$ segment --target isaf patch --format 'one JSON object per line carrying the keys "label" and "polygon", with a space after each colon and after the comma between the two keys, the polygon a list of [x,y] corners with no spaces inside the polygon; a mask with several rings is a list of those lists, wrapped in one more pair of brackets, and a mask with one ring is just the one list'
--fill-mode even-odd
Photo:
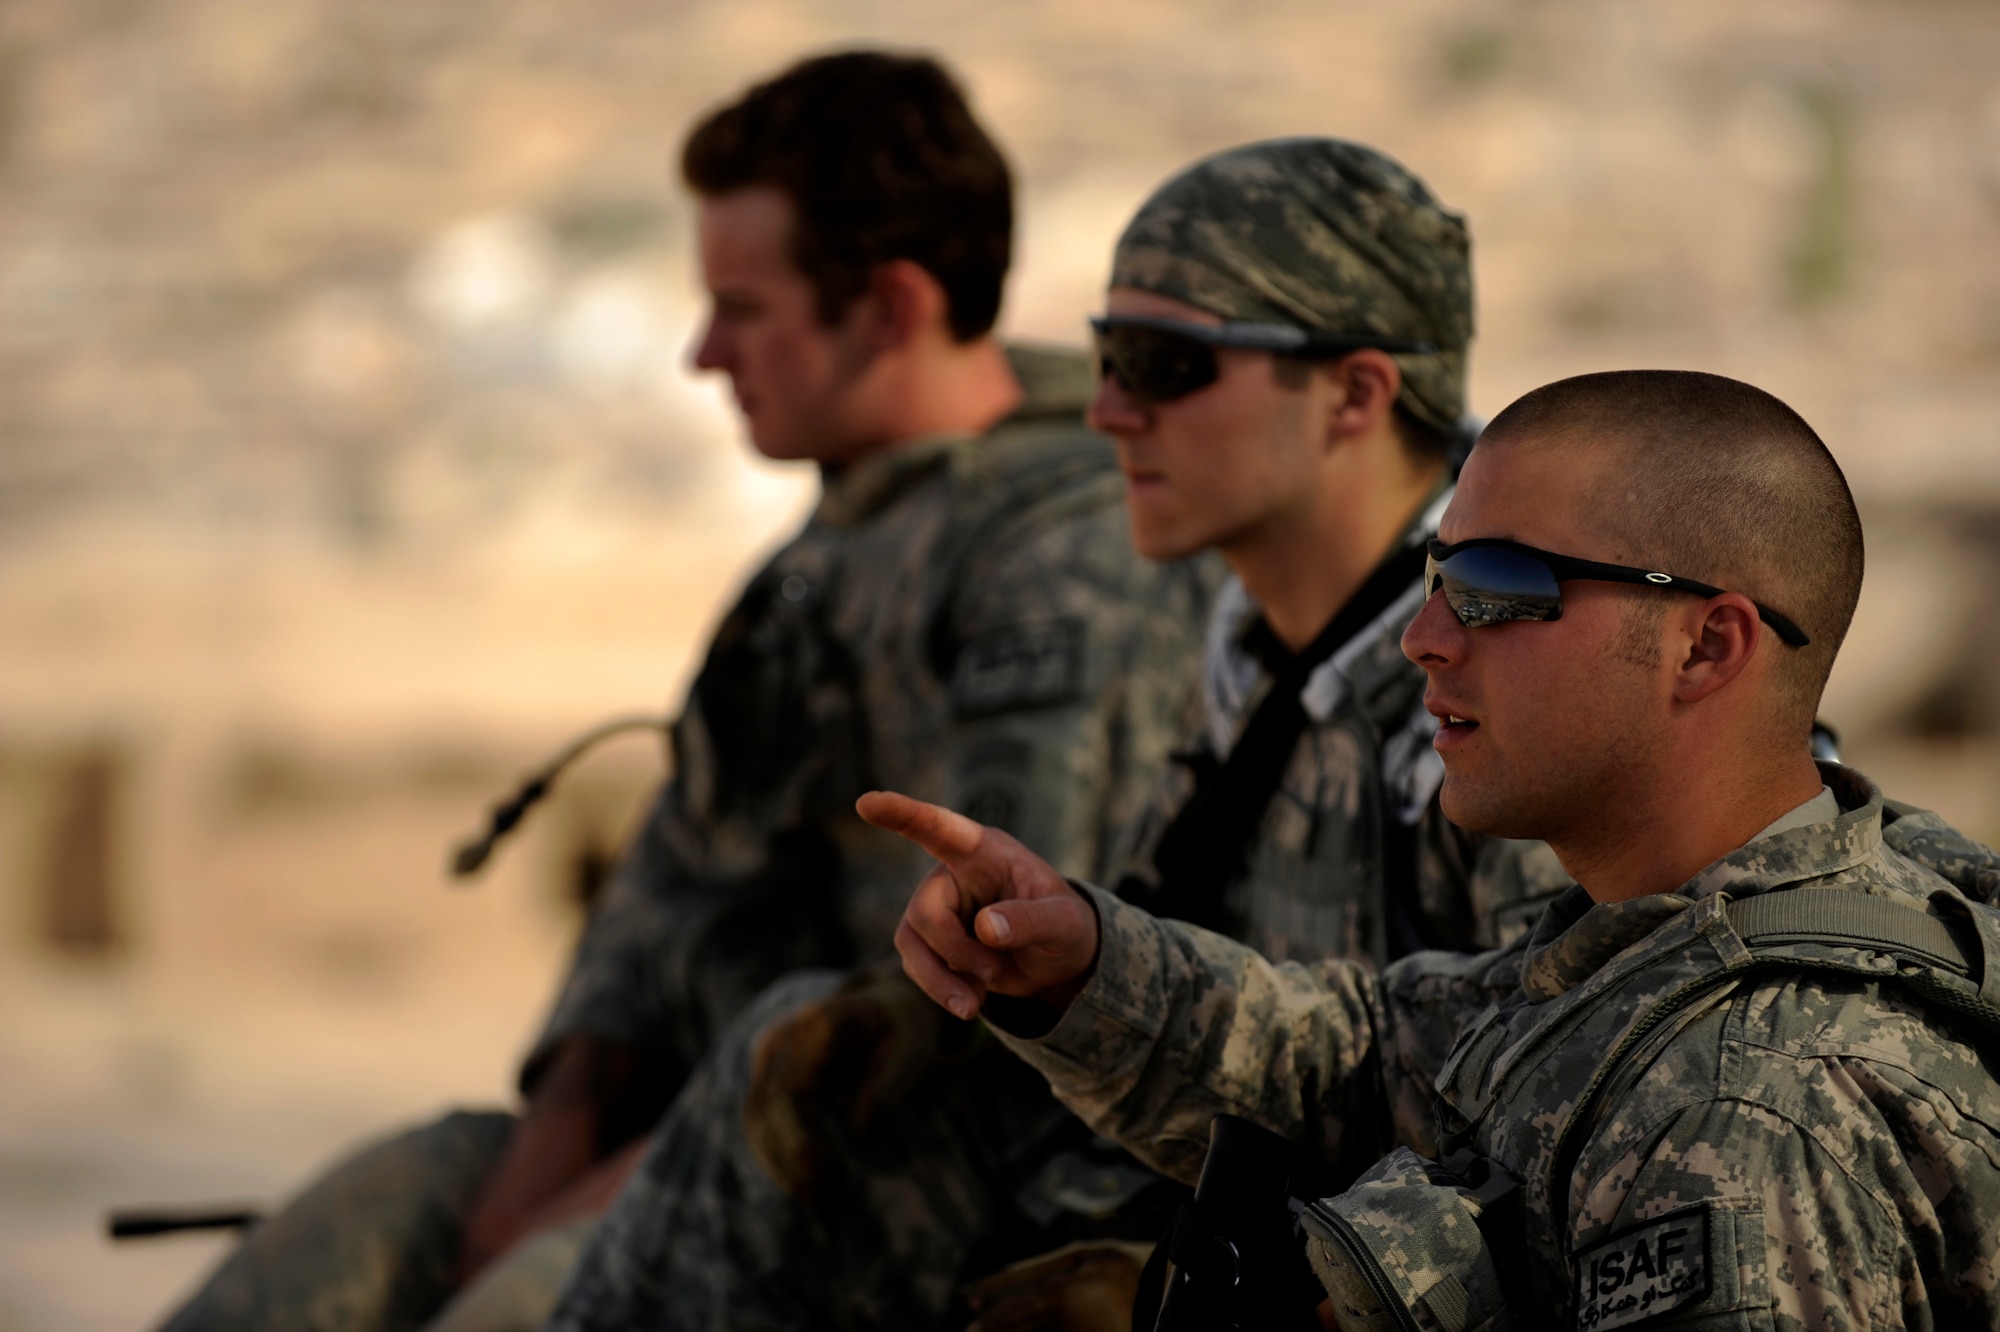
{"label": "isaf patch", "polygon": [[1579,1256],[1576,1299],[1578,1329],[1612,1329],[1630,1326],[1704,1298],[1710,1290],[1707,1207],[1687,1209],[1625,1231]]}
{"label": "isaf patch", "polygon": [[954,712],[960,718],[1067,702],[1081,695],[1083,684],[1085,631],[1081,620],[1066,619],[1038,625],[1014,626],[973,636],[960,651],[951,687]]}

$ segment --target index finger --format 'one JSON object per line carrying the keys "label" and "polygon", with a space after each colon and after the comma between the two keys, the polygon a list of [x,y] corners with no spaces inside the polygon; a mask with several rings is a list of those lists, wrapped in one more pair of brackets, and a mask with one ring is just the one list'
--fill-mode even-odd
{"label": "index finger", "polygon": [[862,795],[856,803],[857,813],[869,823],[913,842],[947,865],[961,862],[978,848],[984,829],[979,823],[951,810],[894,792],[876,791]]}

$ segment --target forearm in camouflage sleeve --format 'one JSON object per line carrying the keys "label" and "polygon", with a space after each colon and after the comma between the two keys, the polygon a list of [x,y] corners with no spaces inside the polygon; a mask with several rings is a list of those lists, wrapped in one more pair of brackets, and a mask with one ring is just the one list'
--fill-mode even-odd
{"label": "forearm in camouflage sleeve", "polygon": [[557,1000],[521,1069],[522,1091],[531,1092],[560,1043],[579,1036],[642,1047],[664,1043],[657,1023],[661,1004],[651,977],[664,944],[664,919],[646,886],[655,881],[664,852],[660,823],[668,816],[671,784],[661,789],[638,836],[629,845],[586,920]]}
{"label": "forearm in camouflage sleeve", "polygon": [[1352,1175],[1396,1141],[1429,1137],[1430,1081],[1460,1023],[1492,1000],[1507,955],[1419,955],[1378,979],[1356,963],[1276,964],[1225,937],[1181,923],[1159,920],[1099,889],[1086,887],[1100,920],[1100,956],[1092,980],[1052,1029],[1035,1039],[1001,1032],[1013,1048],[1048,1077],[1056,1094],[1085,1120],[1168,1174],[1191,1182],[1199,1172],[1215,1114],[1240,1114],[1317,1150],[1336,1172]]}
{"label": "forearm in camouflage sleeve", "polygon": [[522,1069],[522,1087],[529,1091],[557,1044],[584,1035],[642,1050],[669,1087],[679,1083],[723,1024],[781,973],[814,962],[807,950],[818,931],[789,927],[800,903],[775,891],[789,867],[778,857],[760,873],[708,884],[676,849],[676,789],[667,783],[590,913],[554,1009]]}

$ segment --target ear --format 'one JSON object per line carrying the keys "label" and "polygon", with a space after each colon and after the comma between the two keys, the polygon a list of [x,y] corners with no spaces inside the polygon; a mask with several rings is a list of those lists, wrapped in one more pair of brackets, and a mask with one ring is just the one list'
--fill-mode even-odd
{"label": "ear", "polygon": [[876,265],[862,298],[871,342],[877,351],[906,347],[937,330],[948,334],[948,302],[942,287],[931,273],[911,260],[899,259]]}
{"label": "ear", "polygon": [[1390,416],[1401,387],[1400,369],[1390,356],[1376,349],[1362,349],[1325,365],[1322,371],[1339,390],[1329,418],[1329,437],[1334,438],[1352,437],[1374,429]]}
{"label": "ear", "polygon": [[1722,690],[1743,674],[1754,658],[1765,630],[1754,604],[1740,593],[1724,593],[1701,604],[1697,613],[1684,622],[1688,627],[1685,653],[1676,669],[1673,692],[1676,701],[1691,704],[1700,702]]}

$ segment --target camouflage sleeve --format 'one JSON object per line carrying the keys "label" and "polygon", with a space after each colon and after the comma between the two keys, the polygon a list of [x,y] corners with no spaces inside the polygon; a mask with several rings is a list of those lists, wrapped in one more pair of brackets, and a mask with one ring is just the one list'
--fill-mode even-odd
{"label": "camouflage sleeve", "polygon": [[1133,553],[1122,514],[1094,506],[1057,517],[1024,521],[970,563],[946,614],[952,644],[947,805],[1016,836],[1066,873],[1095,880],[1109,875],[1120,850],[1119,835],[1142,811],[1154,776],[1163,768],[1196,673],[1204,611],[1215,580],[1209,560],[1157,566]]}
{"label": "camouflage sleeve", "polygon": [[2000,853],[1965,836],[1934,813],[1894,801],[1885,801],[1883,841],[1892,848],[1925,864],[1975,901],[2000,906]]}
{"label": "camouflage sleeve", "polygon": [[787,880],[825,879],[828,871],[800,862],[811,851],[779,841],[730,874],[718,873],[690,828],[681,781],[668,780],[590,913],[553,1009],[521,1069],[520,1088],[529,1093],[561,1042],[581,1035],[633,1047],[645,1053],[650,1075],[669,1091],[682,1081],[718,1030],[769,983],[790,969],[823,963],[810,950],[828,932],[804,918],[814,898],[780,891]]}
{"label": "camouflage sleeve", "polygon": [[656,1007],[640,998],[652,988],[651,960],[668,944],[662,919],[643,887],[660,873],[665,857],[663,824],[669,816],[673,796],[671,780],[655,799],[639,835],[633,840],[590,911],[555,1006],[522,1067],[519,1083],[524,1094],[531,1093],[558,1046],[567,1038],[589,1036],[620,1044],[644,1045],[651,1036],[648,1019]]}
{"label": "camouflage sleeve", "polygon": [[840,946],[837,895],[824,889],[840,880],[839,850],[832,841],[864,780],[858,770],[860,720],[848,654],[812,607],[795,606],[781,592],[796,543],[754,576],[717,630],[673,732],[673,771],[590,916],[553,1012],[523,1071],[523,1087],[530,1087],[554,1046],[575,1035],[635,1046],[671,1090],[728,1020],[776,977],[795,967],[830,964],[825,950]]}
{"label": "camouflage sleeve", "polygon": [[[1128,900],[1143,901],[1159,888],[1155,851],[1161,835],[1194,792],[1196,764],[1215,761],[1209,748],[1204,710],[1196,687],[1189,687],[1165,761],[1147,775],[1145,798],[1139,802],[1137,815],[1123,826],[1102,879]],[[1095,875],[1078,875],[1093,882],[1100,881]]]}
{"label": "camouflage sleeve", "polygon": [[1083,886],[1101,921],[1098,966],[1086,988],[1046,1034],[1000,1029],[1001,1038],[1047,1077],[1058,1097],[1090,1124],[1167,1174],[1191,1182],[1198,1174],[1215,1114],[1240,1114],[1318,1151],[1336,1172],[1352,1176],[1396,1141],[1428,1142],[1432,1082],[1461,1024],[1517,982],[1511,954],[1420,954],[1401,961],[1379,977],[1356,963],[1273,964],[1253,950],[1204,929],[1156,918],[1101,889]]}

